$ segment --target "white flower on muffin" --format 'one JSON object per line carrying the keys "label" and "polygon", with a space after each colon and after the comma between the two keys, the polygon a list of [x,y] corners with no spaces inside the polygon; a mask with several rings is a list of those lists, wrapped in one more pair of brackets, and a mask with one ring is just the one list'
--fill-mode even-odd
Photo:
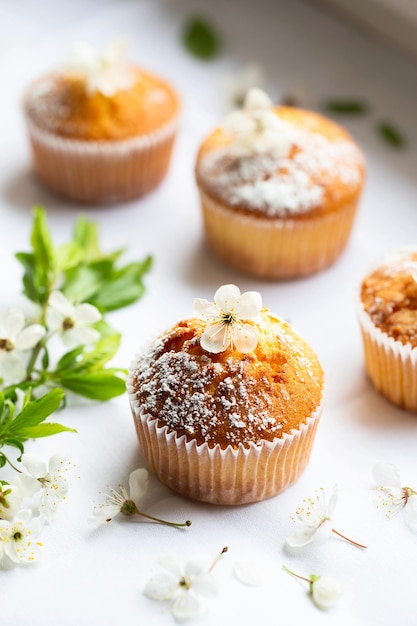
{"label": "white flower on muffin", "polygon": [[364,549],[367,547],[346,537],[333,528],[331,517],[333,513],[337,502],[338,494],[338,490],[337,485],[334,485],[331,497],[327,504],[325,494],[323,487],[316,491],[314,498],[308,498],[303,501],[303,505],[297,509],[294,520],[298,525],[300,529],[288,537],[286,541],[287,545],[292,548],[300,548],[305,546],[314,540],[328,538],[332,532],[356,546]]}
{"label": "white flower on muffin", "polygon": [[92,45],[82,42],[78,42],[74,44],[72,54],[66,65],[67,71],[78,76],[84,81],[87,92],[91,94],[99,92],[105,96],[112,96],[117,92],[131,88],[135,81],[135,77],[132,69],[126,61],[125,56],[129,46],[126,40],[120,39],[112,43],[101,53],[96,50]]}
{"label": "white flower on muffin", "polygon": [[223,83],[226,94],[228,107],[233,110],[238,107],[242,107],[244,103],[246,95],[250,88],[259,87],[264,84],[264,73],[260,65],[254,63],[250,63],[242,68],[240,72],[236,72],[232,75],[224,78]]}
{"label": "white flower on muffin", "polygon": [[197,298],[194,302],[194,315],[199,318],[205,320],[208,324],[200,339],[200,343],[203,349],[209,352],[217,354],[226,350],[230,347],[242,353],[248,353],[254,350],[258,343],[258,336],[254,327],[246,322],[257,317],[262,307],[262,299],[260,293],[252,291],[241,294],[239,288],[232,284],[222,286],[216,291],[213,303],[203,299]]}
{"label": "white flower on muffin", "polygon": [[159,562],[163,571],[151,579],[145,587],[144,593],[148,598],[158,601],[171,601],[171,610],[174,617],[177,621],[185,621],[201,615],[207,608],[206,600],[215,596],[218,591],[217,582],[212,573],[214,567],[228,548],[224,548],[212,564],[205,556],[196,556],[190,560],[182,567],[171,557],[161,558]]}
{"label": "white flower on muffin", "polygon": [[292,143],[291,127],[274,113],[272,101],[264,91],[255,87],[246,92],[243,109],[234,111],[227,115],[223,123],[223,130],[232,137],[231,151],[236,156],[242,158],[266,154],[278,159],[287,156],[290,150]]}
{"label": "white flower on muffin", "polygon": [[405,521],[412,528],[417,530],[417,491],[407,486],[403,487],[401,483],[399,471],[393,464],[379,462],[375,465],[373,469],[374,480],[377,486],[375,490],[379,491],[378,506],[381,506],[385,511],[386,517],[390,518],[404,508]]}
{"label": "white flower on muffin", "polygon": [[94,507],[93,515],[88,519],[95,527],[111,521],[120,514],[127,516],[137,515],[162,524],[175,527],[186,527],[191,525],[191,521],[188,520],[184,523],[176,523],[160,519],[143,512],[140,507],[148,491],[149,477],[147,470],[143,468],[139,468],[130,473],[129,480],[129,492],[123,484],[119,484],[119,491],[110,486],[108,488],[111,494],[105,494],[105,502]]}
{"label": "white flower on muffin", "polygon": [[343,595],[343,589],[339,582],[333,578],[311,574],[308,578],[297,574],[285,566],[282,568],[288,573],[295,577],[305,581],[309,584],[309,591],[316,606],[322,610],[326,610],[335,606]]}

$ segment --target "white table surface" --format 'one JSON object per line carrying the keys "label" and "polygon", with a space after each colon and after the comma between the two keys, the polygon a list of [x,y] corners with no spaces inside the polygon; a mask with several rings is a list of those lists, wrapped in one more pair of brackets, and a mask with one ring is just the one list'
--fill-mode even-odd
{"label": "white table surface", "polygon": [[[375,506],[371,470],[377,460],[398,465],[405,484],[417,487],[417,418],[390,405],[374,391],[364,375],[361,343],[354,305],[355,288],[366,267],[388,249],[415,244],[417,229],[417,67],[408,59],[357,32],[309,3],[259,0],[171,1],[84,0],[0,2],[0,269],[2,309],[18,300],[22,274],[13,253],[28,249],[32,205],[45,205],[54,241],[66,242],[78,213],[99,222],[103,249],[128,248],[126,259],[154,255],[154,267],[146,277],[146,294],[139,303],[108,316],[109,322],[123,333],[122,348],[112,363],[125,367],[137,351],[160,331],[191,313],[194,296],[211,299],[218,285],[230,282],[262,292],[264,304],[289,321],[315,347],[327,374],[326,404],[308,468],[296,484],[270,501],[242,507],[222,508],[191,502],[158,485],[152,493],[150,513],[173,519],[192,519],[193,525],[185,531],[122,518],[94,532],[87,523],[93,503],[108,484],[126,483],[130,471],[142,465],[126,395],[105,404],[81,404],[67,408],[59,420],[79,431],[27,443],[26,450],[45,458],[65,450],[78,467],[65,505],[59,509],[56,521],[42,529],[42,560],[35,565],[0,569],[0,623],[5,626],[147,624],[173,624],[168,606],[144,598],[143,586],[156,570],[157,558],[169,553],[182,563],[199,551],[214,557],[226,544],[230,549],[215,571],[222,585],[208,615],[195,621],[200,624],[254,623],[265,624],[293,623],[353,625],[417,624],[415,597],[417,535],[408,529],[401,515],[388,521]],[[344,122],[363,148],[368,160],[368,182],[350,242],[341,259],[331,268],[310,278],[282,283],[254,280],[218,263],[205,248],[193,171],[195,155],[200,141],[225,113],[222,79],[255,60],[262,65],[276,98],[294,89],[302,89],[307,106],[315,107],[326,97],[360,97],[373,105],[369,117]],[[157,191],[138,201],[103,208],[81,207],[55,197],[39,185],[30,172],[30,154],[20,107],[21,92],[32,78],[64,61],[73,41],[82,39],[101,46],[123,33],[133,40],[131,57],[144,66],[170,78],[182,95],[184,106],[181,129],[168,177]],[[330,490],[338,482],[341,496],[332,520],[336,529],[369,546],[365,553],[334,536],[295,555],[285,552],[284,541],[295,528],[290,518],[301,501],[319,487]],[[222,31],[226,48],[217,60],[205,63],[190,57],[179,43],[183,21],[202,10]],[[338,607],[324,614],[312,604],[305,585],[281,571],[283,564],[304,575],[314,573],[339,578],[346,591]],[[401,152],[383,144],[373,126],[381,118],[394,120],[406,134],[409,147]],[[235,580],[232,571],[236,561],[251,561],[266,574],[264,585],[252,589]]]}

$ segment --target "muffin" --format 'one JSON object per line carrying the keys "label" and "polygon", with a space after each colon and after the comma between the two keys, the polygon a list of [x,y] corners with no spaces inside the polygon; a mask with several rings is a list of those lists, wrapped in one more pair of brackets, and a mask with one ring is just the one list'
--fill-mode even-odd
{"label": "muffin", "polygon": [[163,180],[168,168],[177,127],[180,104],[176,90],[164,80],[145,70],[127,62],[124,57],[125,47],[118,42],[101,56],[88,46],[78,46],[72,59],[66,67],[38,78],[26,90],[23,106],[32,149],[34,168],[41,181],[52,190],[73,200],[88,203],[100,203],[129,200],[151,191]]}
{"label": "muffin", "polygon": [[350,135],[336,123],[314,112],[291,107],[273,107],[269,97],[261,90],[255,88],[249,90],[242,110],[235,111],[227,116],[222,126],[213,131],[201,144],[196,161],[196,180],[201,201],[204,229],[209,246],[222,261],[249,274],[270,279],[282,279],[311,274],[332,265],[345,248],[351,232],[365,178],[365,167],[363,154]]}
{"label": "muffin", "polygon": [[390,402],[406,410],[417,411],[417,252],[404,252],[390,256],[369,273],[361,282],[359,304],[359,320],[363,342],[365,366],[366,371],[375,388]]}
{"label": "muffin", "polygon": [[184,496],[213,504],[235,505],[265,500],[283,491],[297,480],[308,462],[322,410],[323,372],[317,356],[311,347],[285,322],[262,307],[260,294],[251,291],[241,295],[236,285],[225,285],[216,291],[214,303],[199,299],[195,301],[193,317],[180,321],[150,344],[132,363],[128,379],[128,396],[141,450],[147,464],[163,483]]}

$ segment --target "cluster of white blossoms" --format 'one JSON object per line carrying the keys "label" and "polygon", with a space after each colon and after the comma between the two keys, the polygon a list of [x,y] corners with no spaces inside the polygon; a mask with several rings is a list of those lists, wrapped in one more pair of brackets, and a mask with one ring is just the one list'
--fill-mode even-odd
{"label": "cluster of white blossoms", "polygon": [[38,323],[26,324],[24,313],[20,309],[10,308],[0,316],[0,377],[5,385],[17,384],[25,379],[27,366],[31,352],[41,341],[47,341],[56,335],[60,335],[66,346],[70,348],[80,345],[87,345],[95,343],[100,337],[99,332],[90,326],[103,318],[98,309],[89,303],[82,303],[76,306],[69,301],[62,292],[56,291],[51,293],[46,311],[46,317],[45,326]]}
{"label": "cluster of white blossoms", "polygon": [[113,42],[102,52],[97,51],[92,45],[82,42],[78,42],[74,44],[72,53],[66,65],[66,70],[71,73],[79,77],[84,81],[87,92],[91,94],[98,92],[108,97],[113,96],[116,92],[130,89],[135,81],[135,76],[131,66],[126,61],[126,54],[130,44],[124,38]]}
{"label": "cluster of white blossoms", "polygon": [[33,563],[37,558],[43,544],[37,539],[44,524],[52,521],[55,517],[58,505],[65,500],[68,489],[70,485],[69,475],[75,466],[64,456],[58,454],[51,457],[48,464],[31,454],[22,454],[21,471],[17,476],[13,484],[0,480],[0,563],[3,559],[17,563]]}
{"label": "cluster of white blossoms", "polygon": [[242,108],[231,112],[225,118],[222,126],[225,133],[231,136],[232,140],[230,147],[231,153],[238,158],[249,158],[261,155],[267,155],[275,159],[283,158],[287,156],[294,142],[292,129],[290,125],[276,115],[273,109],[273,104],[267,93],[256,87],[252,87],[246,94]]}

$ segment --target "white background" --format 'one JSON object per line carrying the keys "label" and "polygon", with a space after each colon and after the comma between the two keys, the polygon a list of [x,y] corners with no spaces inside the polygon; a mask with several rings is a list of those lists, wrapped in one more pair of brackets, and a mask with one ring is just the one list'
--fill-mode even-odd
{"label": "white background", "polygon": [[[125,259],[154,255],[154,267],[145,279],[147,291],[140,303],[108,316],[108,321],[123,333],[123,345],[113,365],[127,366],[136,352],[160,331],[191,313],[194,296],[210,299],[219,285],[230,282],[262,292],[264,305],[289,321],[315,348],[326,372],[327,387],[325,407],[309,465],[296,485],[268,502],[233,508],[212,507],[185,500],[154,482],[149,512],[175,520],[192,519],[193,524],[186,532],[124,518],[94,532],[87,523],[94,502],[107,485],[125,481],[141,460],[126,395],[104,405],[90,403],[68,408],[58,419],[79,432],[27,443],[26,450],[46,458],[58,451],[66,451],[77,466],[67,504],[60,509],[56,521],[42,530],[42,559],[37,565],[0,569],[0,619],[2,625],[35,626],[55,623],[64,626],[174,623],[168,607],[144,598],[142,591],[160,556],[171,554],[182,563],[198,551],[213,557],[227,544],[229,551],[214,571],[221,581],[220,594],[199,624],[276,623],[358,625],[417,625],[415,597],[417,535],[407,528],[401,515],[388,521],[375,505],[371,470],[376,461],[386,461],[399,466],[404,484],[417,488],[417,417],[392,407],[372,389],[364,373],[361,341],[355,313],[355,287],[365,271],[384,252],[403,245],[415,245],[417,229],[417,127],[416,122],[417,68],[408,58],[371,40],[316,7],[297,1],[138,1],[112,0],[0,2],[0,271],[2,308],[19,301],[22,274],[14,252],[28,250],[33,204],[45,205],[55,243],[67,241],[78,213],[99,222],[103,249],[127,248]],[[255,60],[263,66],[272,95],[278,100],[292,90],[302,93],[302,104],[316,109],[326,97],[357,97],[371,104],[371,113],[365,118],[342,120],[364,149],[368,163],[368,181],[348,249],[332,268],[309,278],[283,283],[254,280],[222,265],[205,248],[193,171],[196,151],[201,140],[219,121],[227,108],[221,81]],[[23,88],[33,78],[63,62],[74,40],[86,40],[101,47],[119,35],[128,35],[133,42],[131,59],[171,79],[183,98],[182,123],[169,174],[157,191],[135,202],[101,208],[77,206],[54,196],[39,185],[30,171],[30,153],[20,106]],[[369,546],[365,553],[334,536],[295,555],[285,551],[284,540],[295,529],[290,517],[302,500],[320,487],[330,490],[338,482],[341,496],[333,518],[334,528]],[[212,18],[224,38],[223,55],[207,64],[190,57],[180,44],[181,28],[188,17],[201,11]],[[307,595],[307,585],[282,572],[283,563],[303,575],[314,573],[339,578],[346,591],[338,607],[327,613],[319,612]],[[400,152],[383,143],[374,128],[379,119],[390,119],[402,129],[409,145]],[[234,578],[232,571],[235,561],[251,561],[265,572],[265,585],[249,589]]]}

